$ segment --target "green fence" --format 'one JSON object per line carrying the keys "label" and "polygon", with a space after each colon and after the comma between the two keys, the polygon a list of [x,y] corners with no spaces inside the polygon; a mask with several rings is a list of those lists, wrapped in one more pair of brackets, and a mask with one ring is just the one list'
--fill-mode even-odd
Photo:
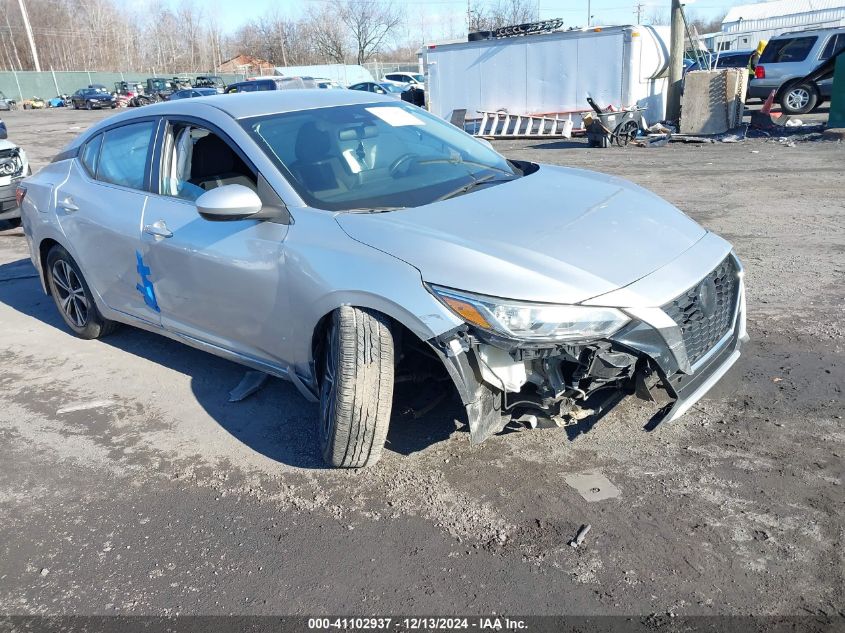
{"label": "green fence", "polygon": [[[142,72],[66,72],[2,71],[0,75],[0,91],[9,99],[25,100],[35,96],[46,99],[62,94],[70,94],[90,84],[101,84],[112,90],[115,81],[136,81],[142,83],[152,75]],[[244,80],[246,76],[238,74],[222,74],[223,79],[226,84]],[[175,76],[193,78],[197,75],[173,74],[161,73],[154,76],[168,78]]]}

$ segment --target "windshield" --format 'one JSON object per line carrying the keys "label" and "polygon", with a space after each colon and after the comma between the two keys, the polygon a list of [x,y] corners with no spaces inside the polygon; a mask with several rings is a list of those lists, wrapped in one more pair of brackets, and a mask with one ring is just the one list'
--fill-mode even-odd
{"label": "windshield", "polygon": [[424,83],[424,76],[421,74],[414,74],[413,76],[415,80],[421,83]]}
{"label": "windshield", "polygon": [[394,84],[382,83],[383,84],[378,84],[388,92],[393,93],[400,93],[404,92],[404,88],[402,86],[398,86]]}
{"label": "windshield", "polygon": [[327,210],[384,210],[425,205],[449,195],[485,177],[485,186],[514,178],[518,175],[502,156],[452,125],[416,107],[399,102],[395,104],[357,104],[262,116],[243,120],[242,125],[280,169],[308,205]]}

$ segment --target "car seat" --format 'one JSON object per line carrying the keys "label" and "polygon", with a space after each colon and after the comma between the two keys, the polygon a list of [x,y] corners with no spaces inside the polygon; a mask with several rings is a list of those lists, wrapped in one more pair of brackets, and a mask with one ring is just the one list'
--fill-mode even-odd
{"label": "car seat", "polygon": [[214,134],[209,134],[195,142],[191,159],[191,177],[188,182],[207,190],[230,184],[241,184],[255,191],[257,187],[249,169],[243,161],[224,141]]}

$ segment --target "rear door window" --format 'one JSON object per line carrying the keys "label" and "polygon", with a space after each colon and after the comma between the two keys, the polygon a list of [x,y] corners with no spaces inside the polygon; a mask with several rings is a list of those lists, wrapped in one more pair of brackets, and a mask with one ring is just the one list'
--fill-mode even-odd
{"label": "rear door window", "polygon": [[107,131],[102,144],[97,172],[97,179],[108,183],[141,190],[145,189],[145,177],[154,130],[156,125],[155,121],[146,121],[127,125]]}
{"label": "rear door window", "polygon": [[845,34],[836,34],[829,39],[820,57],[821,60],[827,60],[845,50]]}
{"label": "rear door window", "polygon": [[766,47],[760,59],[760,64],[771,63],[779,63],[800,62],[806,59],[818,40],[818,36],[805,36],[771,41]]}

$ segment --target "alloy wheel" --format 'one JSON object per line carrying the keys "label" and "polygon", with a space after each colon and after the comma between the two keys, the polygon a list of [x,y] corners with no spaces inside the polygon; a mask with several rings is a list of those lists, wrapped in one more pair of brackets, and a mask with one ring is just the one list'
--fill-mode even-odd
{"label": "alloy wheel", "polygon": [[789,107],[794,110],[799,110],[805,107],[810,100],[810,94],[805,88],[795,88],[787,94],[786,100]]}
{"label": "alloy wheel", "polygon": [[51,272],[52,281],[57,294],[60,307],[70,322],[80,328],[84,328],[88,320],[90,306],[81,280],[71,266],[64,260],[60,259],[54,263]]}

